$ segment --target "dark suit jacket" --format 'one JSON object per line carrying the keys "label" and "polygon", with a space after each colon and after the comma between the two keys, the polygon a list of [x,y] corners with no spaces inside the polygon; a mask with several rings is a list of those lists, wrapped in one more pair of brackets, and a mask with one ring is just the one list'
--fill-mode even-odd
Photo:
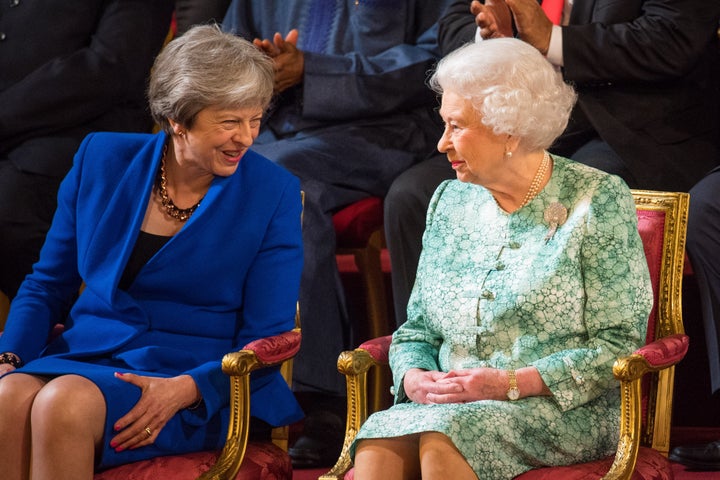
{"label": "dark suit jacket", "polygon": [[[717,28],[720,15],[720,2],[703,0],[575,0],[569,25],[563,27],[563,78],[575,86],[579,95],[576,109],[581,109],[601,138],[621,156],[638,182],[635,188],[686,191],[719,161],[717,72],[718,55]],[[439,42],[445,53],[474,38],[476,27],[467,0],[460,0],[451,5],[440,23]]]}
{"label": "dark suit jacket", "polygon": [[161,47],[168,32],[174,2],[170,0],[65,0],[48,2],[32,1],[0,2],[0,143],[0,160],[11,160],[21,170],[61,177],[70,169],[73,155],[87,132],[102,130],[117,131],[148,131],[152,126],[145,102],[146,80],[155,56]]}

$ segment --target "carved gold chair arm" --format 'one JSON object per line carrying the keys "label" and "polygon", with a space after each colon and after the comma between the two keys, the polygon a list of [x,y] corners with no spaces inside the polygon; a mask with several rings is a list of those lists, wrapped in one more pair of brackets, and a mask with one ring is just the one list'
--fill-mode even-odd
{"label": "carved gold chair arm", "polygon": [[387,365],[386,360],[376,358],[364,348],[359,348],[352,351],[341,352],[337,363],[339,372],[345,375],[347,384],[347,414],[345,438],[339,459],[329,472],[321,476],[317,480],[341,480],[345,474],[352,467],[349,451],[351,445],[360,428],[368,416],[368,402],[367,379],[369,370],[375,366]]}
{"label": "carved gold chair arm", "polygon": [[200,476],[198,480],[229,480],[235,478],[241,466],[247,446],[248,440],[250,416],[250,373],[258,369],[280,365],[286,360],[291,359],[297,352],[299,348],[301,335],[298,327],[282,334],[261,339],[250,343],[242,350],[226,354],[222,361],[222,371],[230,377],[230,418],[225,445],[217,461],[210,470]]}
{"label": "carved gold chair arm", "polygon": [[[661,447],[669,444],[669,439],[652,439],[652,426],[641,426],[642,412],[642,382],[645,375],[651,373],[659,373],[651,378],[648,386],[651,395],[658,395],[659,401],[672,402],[672,396],[663,393],[664,385],[673,386],[674,367],[686,354],[689,344],[688,336],[681,334],[677,334],[651,342],[627,357],[618,358],[613,367],[613,374],[620,382],[621,407],[620,428],[620,436],[613,464],[602,480],[630,480],[636,465],[640,444],[651,446],[667,454],[667,447]],[[655,412],[649,412],[647,418],[651,421],[663,421],[655,416]],[[656,412],[664,412],[668,411],[664,405],[656,405]]]}

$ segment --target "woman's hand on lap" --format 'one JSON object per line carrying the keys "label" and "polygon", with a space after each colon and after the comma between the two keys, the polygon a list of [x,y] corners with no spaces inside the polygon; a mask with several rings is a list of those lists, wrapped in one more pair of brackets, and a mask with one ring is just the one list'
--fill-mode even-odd
{"label": "woman's hand on lap", "polygon": [[111,439],[110,446],[118,451],[137,448],[154,443],[160,432],[170,419],[180,410],[196,403],[200,395],[194,380],[188,375],[169,378],[142,376],[129,373],[115,373],[116,378],[136,386],[142,390],[140,399],[130,411],[115,422],[114,429],[118,434]]}

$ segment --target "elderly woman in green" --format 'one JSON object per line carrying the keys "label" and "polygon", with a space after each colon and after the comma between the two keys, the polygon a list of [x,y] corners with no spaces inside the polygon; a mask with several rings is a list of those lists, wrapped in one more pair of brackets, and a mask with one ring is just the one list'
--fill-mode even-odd
{"label": "elderly woman in green", "polygon": [[441,60],[430,84],[442,97],[441,114],[446,127],[438,146],[455,169],[458,178],[439,185],[430,204],[417,278],[408,308],[408,321],[395,332],[390,352],[395,388],[395,406],[371,416],[358,434],[354,449],[356,479],[508,479],[536,467],[588,461],[613,453],[618,438],[619,393],[611,372],[614,360],[642,345],[653,296],[630,191],[620,178],[545,152],[565,127],[576,95],[539,52],[518,39],[495,39],[463,47]]}

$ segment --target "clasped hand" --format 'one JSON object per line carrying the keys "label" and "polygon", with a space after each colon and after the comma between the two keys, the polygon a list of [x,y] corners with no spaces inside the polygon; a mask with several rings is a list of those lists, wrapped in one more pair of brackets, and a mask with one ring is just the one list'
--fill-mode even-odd
{"label": "clasped hand", "polygon": [[298,29],[293,29],[283,38],[280,33],[275,33],[272,40],[268,39],[261,39],[257,38],[253,40],[253,44],[267,55],[273,59],[275,71],[275,83],[274,88],[277,94],[293,86],[302,82],[304,71],[304,55],[302,51],[297,48],[298,33]]}
{"label": "clasped hand", "polygon": [[405,375],[403,385],[407,396],[414,402],[424,404],[465,403],[481,400],[506,400],[507,378],[503,370],[482,367],[468,369],[452,370],[448,372],[430,371],[415,369],[408,370]]}
{"label": "clasped hand", "polygon": [[480,31],[481,38],[485,39],[514,36],[513,27],[513,21],[519,38],[533,46],[545,55],[548,50],[553,26],[536,0],[486,0],[484,4],[476,0],[472,0],[470,9],[475,18],[476,23]]}
{"label": "clasped hand", "polygon": [[132,409],[125,415],[115,422],[114,429],[118,433],[110,440],[110,446],[118,452],[129,449],[138,448],[153,443],[162,429],[177,412],[195,403],[200,396],[199,391],[192,377],[185,375],[169,378],[163,378],[143,376],[127,373],[115,373],[116,378],[136,386],[141,390],[141,397]]}

